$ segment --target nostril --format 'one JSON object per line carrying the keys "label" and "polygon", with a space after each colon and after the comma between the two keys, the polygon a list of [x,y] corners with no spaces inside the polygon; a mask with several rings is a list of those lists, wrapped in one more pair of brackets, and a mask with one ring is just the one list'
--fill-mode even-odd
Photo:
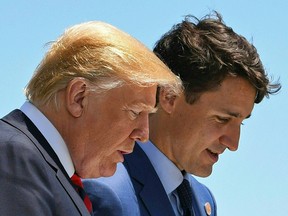
{"label": "nostril", "polygon": [[147,142],[148,140],[148,138],[144,137],[138,140],[141,142]]}
{"label": "nostril", "polygon": [[227,136],[221,136],[219,139],[220,144],[224,145],[227,148],[231,151],[236,151],[238,148],[238,142],[234,141],[230,138]]}
{"label": "nostril", "polygon": [[130,138],[136,141],[145,142],[148,140],[149,136],[149,131],[145,129],[146,130],[136,129],[135,130],[134,129],[130,135]]}

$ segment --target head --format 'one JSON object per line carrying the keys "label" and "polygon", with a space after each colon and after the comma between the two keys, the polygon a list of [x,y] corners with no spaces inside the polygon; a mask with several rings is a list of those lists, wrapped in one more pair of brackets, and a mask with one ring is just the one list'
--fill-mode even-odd
{"label": "head", "polygon": [[63,137],[68,148],[77,173],[82,177],[95,177],[112,175],[115,171],[117,162],[124,160],[122,154],[131,153],[135,140],[144,140],[148,138],[148,114],[155,111],[155,93],[157,86],[161,86],[169,91],[177,94],[180,90],[181,82],[153,53],[137,40],[120,30],[108,24],[101,22],[92,21],[73,26],[65,31],[56,41],[51,44],[50,48],[37,68],[25,91],[27,99],[40,109],[54,125]]}
{"label": "head", "polygon": [[[277,92],[281,88],[279,83],[272,84],[268,78],[255,47],[242,36],[236,33],[224,23],[219,13],[214,13],[199,20],[190,16],[180,23],[176,25],[156,43],[154,51],[161,60],[177,75],[181,78],[184,86],[184,92],[179,96],[167,96],[165,89],[159,90],[159,111],[151,116],[151,125],[150,132],[151,140],[181,169],[196,175],[204,177],[211,174],[213,165],[217,162],[219,155],[227,149],[237,151],[239,141],[241,124],[246,118],[250,117],[255,103],[260,103],[264,97]],[[165,128],[160,127],[165,124]]]}

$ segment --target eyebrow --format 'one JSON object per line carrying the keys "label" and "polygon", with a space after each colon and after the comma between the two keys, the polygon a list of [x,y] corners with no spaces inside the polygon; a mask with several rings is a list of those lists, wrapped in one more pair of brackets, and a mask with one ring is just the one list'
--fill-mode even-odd
{"label": "eyebrow", "polygon": [[159,107],[156,107],[144,104],[145,103],[136,103],[138,104],[127,105],[123,106],[127,109],[140,109],[142,111],[148,111],[149,113],[153,113],[157,112],[158,108]]}
{"label": "eyebrow", "polygon": [[[236,118],[241,118],[242,116],[240,113],[232,112],[225,110],[224,112],[229,115]],[[249,114],[249,115],[244,118],[247,119],[251,117],[251,114]]]}

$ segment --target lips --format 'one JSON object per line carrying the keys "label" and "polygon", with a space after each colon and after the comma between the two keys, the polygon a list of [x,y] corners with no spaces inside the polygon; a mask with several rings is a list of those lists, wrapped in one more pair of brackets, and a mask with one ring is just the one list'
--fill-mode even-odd
{"label": "lips", "polygon": [[120,149],[120,153],[124,155],[125,154],[129,154],[133,152],[131,151],[121,151]]}
{"label": "lips", "polygon": [[128,154],[130,154],[132,151],[133,150],[129,151],[118,150],[118,152],[121,157],[120,161],[118,162],[124,162],[124,158],[123,155]]}
{"label": "lips", "polygon": [[135,144],[134,140],[132,143],[125,145],[123,145],[123,149],[117,151],[119,151],[122,155],[123,153],[123,155],[132,153],[135,145]]}
{"label": "lips", "polygon": [[118,158],[117,156],[117,162],[124,162],[124,159],[122,151],[118,150],[117,152],[118,152],[120,159],[119,161]]}
{"label": "lips", "polygon": [[213,150],[207,149],[207,152],[210,157],[215,164],[217,162],[219,158],[219,154],[215,152],[211,151]]}
{"label": "lips", "polygon": [[121,155],[121,161],[119,162],[124,162],[124,157],[123,157],[124,155],[132,153],[134,148],[135,142],[133,141],[132,143],[124,145],[123,146],[121,150],[120,149],[116,151],[120,154],[118,155]]}

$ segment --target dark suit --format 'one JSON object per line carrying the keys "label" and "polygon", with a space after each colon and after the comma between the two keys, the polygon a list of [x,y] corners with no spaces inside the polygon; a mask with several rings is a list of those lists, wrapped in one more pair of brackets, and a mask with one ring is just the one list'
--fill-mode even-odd
{"label": "dark suit", "polygon": [[82,200],[73,187],[67,174],[55,153],[44,137],[30,120],[19,110],[15,110],[0,120],[0,183],[1,187],[0,192],[0,215],[49,215],[53,216],[60,215],[70,216],[89,215],[89,214]]}
{"label": "dark suit", "polygon": [[[84,186],[92,202],[95,216],[140,216],[174,216],[175,214],[162,184],[153,166],[145,153],[137,143],[132,154],[126,155],[124,165],[119,163],[115,175],[108,178],[90,179],[84,180]],[[193,194],[193,206],[196,216],[206,216],[205,208],[204,205],[208,202],[211,206],[212,212],[211,216],[216,216],[216,203],[209,189],[200,183],[194,178],[191,176],[189,178]]]}

